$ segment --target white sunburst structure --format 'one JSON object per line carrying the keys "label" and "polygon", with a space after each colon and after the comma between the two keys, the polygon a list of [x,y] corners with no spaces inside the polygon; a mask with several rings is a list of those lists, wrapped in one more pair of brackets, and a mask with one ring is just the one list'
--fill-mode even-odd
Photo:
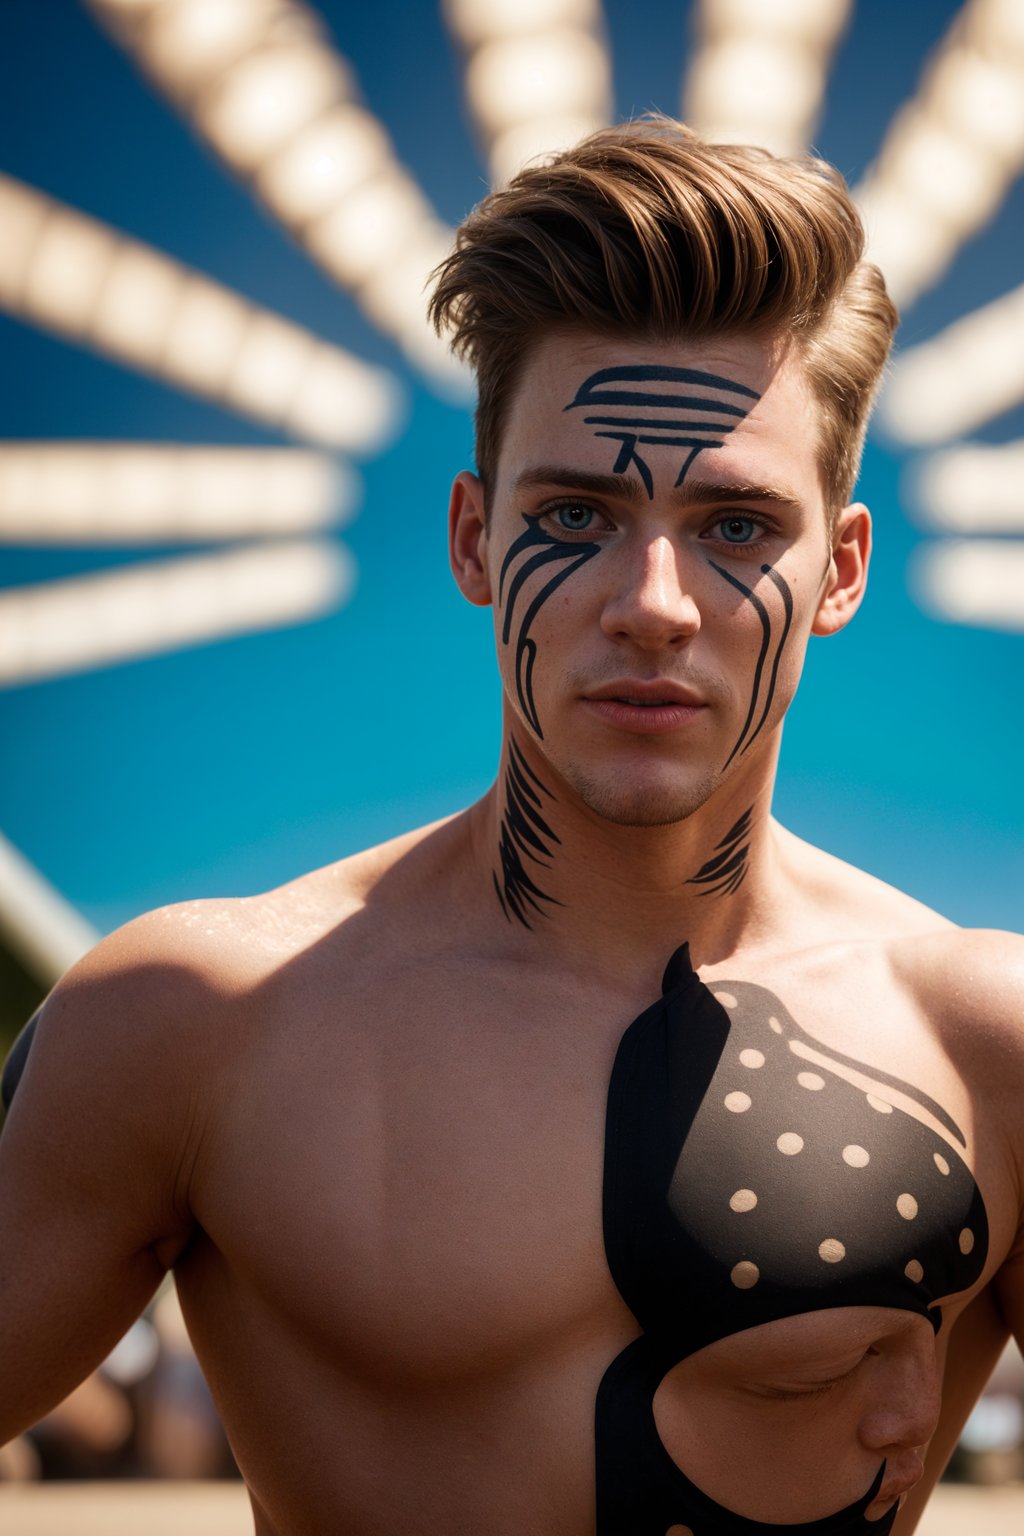
{"label": "white sunburst structure", "polygon": [[1024,585],[1024,540],[967,538],[926,543],[914,552],[910,569],[910,587],[921,607],[944,621],[1013,633],[1024,633],[1024,605],[1021,595]]}
{"label": "white sunburst structure", "polygon": [[0,441],[0,543],[81,545],[197,542],[292,535],[338,527],[350,518],[358,497],[360,486],[353,470],[330,455],[306,449],[261,447],[215,447],[146,442]]}
{"label": "white sunburst structure", "polygon": [[301,622],[334,610],[347,599],[355,579],[351,558],[341,545],[323,540],[283,540],[228,549],[205,555],[132,565],[101,573],[12,588],[0,593],[0,687],[30,683],[235,636]]}
{"label": "white sunburst structure", "polygon": [[904,479],[907,499],[927,528],[944,532],[967,534],[1024,534],[1024,439],[998,445],[968,443],[929,455],[913,464]]}
{"label": "white sunburst structure", "polygon": [[796,154],[807,149],[820,114],[831,58],[848,20],[852,0],[700,0],[695,9],[697,44],[683,80],[682,116],[694,129],[716,142],[754,143],[779,154]]}
{"label": "white sunburst structure", "polygon": [[855,193],[868,229],[870,256],[881,266],[896,302],[905,308],[942,277],[962,244],[992,218],[1024,164],[1024,7],[1019,0],[967,0],[924,70],[918,92],[893,118],[875,163]]}
{"label": "white sunburst structure", "polygon": [[227,287],[14,178],[0,174],[0,308],[24,319],[297,437],[352,452],[369,453],[384,445],[398,427],[402,394],[396,378],[272,312],[249,303]]}
{"label": "white sunburst structure", "polygon": [[530,159],[568,147],[609,121],[612,107],[611,69],[601,0],[443,0],[443,14],[450,30],[466,57],[465,86],[467,102],[487,159],[492,185],[502,186]]}
{"label": "white sunburst structure", "polygon": [[1024,401],[1024,285],[961,318],[927,341],[900,355],[881,400],[880,421],[893,436],[910,446],[929,446],[950,440],[972,430]]}
{"label": "white sunburst structure", "polygon": [[[928,447],[955,439],[1024,400],[1024,286],[962,319],[900,358],[881,401],[881,423],[904,444]],[[995,446],[968,444],[929,454],[912,468],[909,484],[910,497],[936,532],[966,535],[1024,534],[1024,442]],[[1024,539],[967,537],[929,541],[916,552],[911,569],[911,588],[925,610],[949,621],[1024,633]]]}
{"label": "white sunburst structure", "polygon": [[347,291],[380,330],[397,342],[414,366],[449,390],[465,388],[465,373],[427,325],[425,287],[430,272],[449,252],[453,232],[440,218],[411,174],[398,162],[388,130],[363,104],[351,65],[331,43],[316,12],[299,0],[86,0],[89,7],[231,171],[243,180],[331,278]]}

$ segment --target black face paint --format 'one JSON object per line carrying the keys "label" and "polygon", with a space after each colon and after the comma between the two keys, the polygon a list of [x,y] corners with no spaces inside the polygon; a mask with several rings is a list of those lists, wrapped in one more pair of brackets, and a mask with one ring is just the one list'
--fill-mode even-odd
{"label": "black face paint", "polygon": [[499,848],[501,879],[493,872],[494,888],[506,919],[511,922],[513,916],[528,929],[532,929],[531,914],[550,915],[542,904],[561,905],[556,899],[544,893],[527,872],[524,857],[542,868],[550,868],[551,844],[559,844],[560,840],[541,814],[541,794],[550,800],[554,798],[530,768],[510,735],[505,776],[505,805],[501,828]]}
{"label": "black face paint", "polygon": [[509,644],[516,602],[524,583],[533,573],[549,563],[561,561],[569,563],[546,583],[524,610],[516,638],[515,675],[517,695],[525,718],[539,740],[544,737],[535,706],[533,690],[533,671],[536,655],[536,642],[529,637],[530,627],[541,607],[566,579],[600,551],[599,542],[572,542],[560,539],[541,525],[540,514],[522,515],[527,529],[508,549],[500,571],[498,601],[503,603],[506,577],[513,562],[522,554],[535,550],[519,567],[509,585],[502,632],[503,644]]}
{"label": "black face paint", "polygon": [[716,846],[714,856],[702,866],[696,875],[685,883],[705,887],[698,893],[703,896],[734,893],[742,883],[746,875],[749,844],[744,842],[750,830],[752,809],[751,805]]}
{"label": "black face paint", "polygon": [[[984,1203],[970,1168],[960,1155],[966,1139],[945,1110],[911,1084],[829,1048],[800,1027],[772,992],[749,982],[701,983],[683,945],[666,968],[662,998],[637,1018],[620,1041],[608,1091],[602,1224],[611,1277],[642,1331],[609,1365],[598,1389],[595,1420],[598,1536],[662,1536],[680,1524],[699,1536],[779,1536],[887,1536],[898,1508],[871,1523],[863,1515],[882,1485],[884,1465],[859,1501],[816,1521],[782,1526],[738,1517],[688,1479],[659,1437],[653,1406],[656,1389],[672,1368],[700,1350],[761,1324],[838,1307],[890,1307],[924,1317],[938,1333],[943,1300],[972,1288],[985,1272],[989,1230]],[[900,1105],[886,1089],[919,1106],[946,1134]]]}
{"label": "black face paint", "polygon": [[736,576],[709,559],[708,563],[722,578],[743,594],[756,610],[762,626],[762,642],[755,668],[749,708],[742,730],[724,766],[728,767],[739,751],[746,752],[753,743],[765,723],[773,701],[781,656],[790,630],[793,616],[792,594],[788,584],[775,568],[767,564],[761,566],[761,573],[768,576],[781,595],[784,615],[772,663],[760,716],[752,732],[751,728],[760,695],[765,663],[772,639],[773,627],[772,619],[766,606],[759,596]]}
{"label": "black face paint", "polygon": [[[634,464],[651,500],[654,493],[652,470],[637,450],[638,445],[674,446],[689,449],[674,483],[679,486],[700,450],[722,447],[726,436],[741,422],[760,398],[759,393],[733,380],[698,370],[649,365],[631,365],[599,370],[584,381],[565,411],[582,408],[617,409],[613,415],[586,415],[585,424],[603,428],[594,435],[619,442],[620,450],[612,471],[623,474]],[[537,648],[529,633],[534,617],[559,585],[601,550],[599,542],[567,542],[541,526],[541,514],[522,515],[527,529],[508,549],[500,571],[498,601],[503,604],[506,577],[514,560],[532,550],[510,581],[502,631],[503,644],[510,642],[516,600],[526,579],[546,564],[558,561],[571,562],[545,585],[526,608],[516,636],[515,673],[516,691],[525,720],[540,740],[544,738],[533,695],[533,673]]]}
{"label": "black face paint", "polygon": [[647,365],[636,365],[598,370],[583,383],[567,409],[617,407],[614,415],[595,414],[584,417],[585,424],[603,428],[594,435],[617,441],[621,447],[612,472],[624,473],[634,464],[650,499],[654,499],[653,480],[649,466],[637,451],[638,445],[661,445],[688,448],[674,485],[679,486],[701,449],[723,447],[725,437],[741,422],[761,396],[756,391],[727,378],[692,369]]}

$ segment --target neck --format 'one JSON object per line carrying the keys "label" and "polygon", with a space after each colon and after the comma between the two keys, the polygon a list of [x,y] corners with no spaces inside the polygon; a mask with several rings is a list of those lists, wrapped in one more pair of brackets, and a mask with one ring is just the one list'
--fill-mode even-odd
{"label": "neck", "polygon": [[655,827],[618,825],[593,812],[547,762],[524,726],[506,724],[499,777],[476,811],[476,850],[490,901],[524,955],[557,955],[614,970],[620,977],[648,978],[684,939],[702,964],[726,958],[770,927],[777,872],[770,806],[778,748],[777,732],[752,762],[718,788],[701,807],[681,821]]}

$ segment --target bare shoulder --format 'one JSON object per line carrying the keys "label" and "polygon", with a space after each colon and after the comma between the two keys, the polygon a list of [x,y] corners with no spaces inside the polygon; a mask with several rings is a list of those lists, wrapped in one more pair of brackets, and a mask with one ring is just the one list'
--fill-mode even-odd
{"label": "bare shoulder", "polygon": [[894,973],[910,988],[930,1015],[945,1022],[953,1030],[968,1030],[1002,1050],[1010,1047],[1024,1062],[1024,937],[1011,932],[950,927],[928,933],[895,936],[888,945]]}
{"label": "bare shoulder", "polygon": [[877,877],[801,839],[775,823],[773,829],[783,869],[802,927],[826,942],[834,936],[849,942],[887,942],[896,937],[909,939],[959,931],[954,923],[922,902]]}
{"label": "bare shoulder", "polygon": [[1018,1032],[1024,1042],[1024,937],[1008,931],[964,928],[910,895],[778,828],[780,849],[791,887],[798,889],[801,925],[825,943],[831,935],[845,943],[864,944],[882,953],[896,983],[910,992],[930,1017],[952,1021],[972,1019],[976,1028],[980,1008],[992,1025],[997,1021]]}

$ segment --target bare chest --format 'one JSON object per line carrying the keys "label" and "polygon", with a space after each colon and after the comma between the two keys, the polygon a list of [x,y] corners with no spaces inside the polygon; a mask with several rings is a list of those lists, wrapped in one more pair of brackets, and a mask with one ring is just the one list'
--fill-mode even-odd
{"label": "bare chest", "polygon": [[[638,1328],[608,1265],[608,1100],[624,1037],[637,1009],[564,992],[556,1002],[525,985],[517,998],[472,985],[450,1006],[424,992],[372,999],[343,1018],[329,1006],[260,1023],[245,1074],[209,1144],[199,1183],[198,1217],[235,1282],[346,1373],[436,1384],[516,1370],[585,1337],[626,1342]],[[650,1116],[668,1090],[693,1099],[693,1114],[663,1170],[666,1188],[646,1189],[637,1152],[646,1134],[644,1103],[630,1103],[631,1140],[616,1143],[617,1224],[623,1231],[647,1205],[662,1207],[667,1240],[644,1254],[645,1275],[665,1271],[677,1225],[712,1251],[743,1305],[757,1299],[750,1277],[769,1268],[754,1239],[787,1274],[794,1226],[772,1219],[768,1191],[795,1217],[822,1206],[801,1290],[836,1282],[855,1245],[835,1226],[837,1180],[852,1211],[862,1194],[868,1214],[893,1191],[889,1224],[900,1239],[926,1225],[930,1206],[918,1185],[905,1189],[888,1149],[897,1116],[912,1132],[914,1165],[906,1174],[944,1194],[955,1159],[936,1133],[936,1106],[969,1125],[969,1145],[958,1149],[989,1200],[994,1246],[1000,1243],[1001,1174],[971,1116],[970,1094],[925,1032],[881,986],[859,1000],[886,1026],[859,1044],[821,984],[794,990],[802,1025],[782,1006],[755,1022],[765,1037],[750,1044],[751,1021],[723,1017],[721,1065],[702,1073],[709,1090],[694,1088],[703,1042],[686,1038],[686,1010],[675,1013],[663,1084],[660,1056],[649,1065]],[[855,1093],[864,1128],[848,1135],[835,1118]],[[899,1283],[909,1285],[924,1260],[900,1248]],[[659,1223],[643,1222],[645,1244]]]}

